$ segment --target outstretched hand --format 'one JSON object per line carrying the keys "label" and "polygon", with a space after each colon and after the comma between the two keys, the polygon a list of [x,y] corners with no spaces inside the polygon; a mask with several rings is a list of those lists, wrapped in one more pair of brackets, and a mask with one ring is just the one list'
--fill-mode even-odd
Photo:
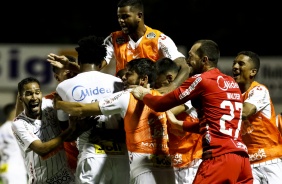
{"label": "outstretched hand", "polygon": [[143,98],[145,95],[150,93],[150,86],[148,83],[147,88],[141,87],[143,86],[138,86],[132,89],[131,92],[135,98],[140,99],[138,100],[143,100]]}
{"label": "outstretched hand", "polygon": [[68,58],[63,55],[61,56],[51,53],[46,57],[48,57],[47,60],[49,63],[55,67],[62,69],[63,68],[67,68],[67,66],[69,62]]}

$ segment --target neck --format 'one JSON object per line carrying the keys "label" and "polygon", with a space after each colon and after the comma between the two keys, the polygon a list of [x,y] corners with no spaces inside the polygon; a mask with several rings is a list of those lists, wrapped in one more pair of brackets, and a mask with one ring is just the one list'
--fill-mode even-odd
{"label": "neck", "polygon": [[141,28],[139,28],[133,33],[129,35],[133,41],[137,42],[141,37],[145,35],[147,29],[145,25],[141,26],[139,27]]}
{"label": "neck", "polygon": [[250,82],[244,83],[242,83],[238,84],[241,92],[242,94],[246,92],[249,88],[251,85],[253,81]]}
{"label": "neck", "polygon": [[93,64],[82,64],[80,67],[80,72],[96,71],[97,71],[97,69],[95,65]]}

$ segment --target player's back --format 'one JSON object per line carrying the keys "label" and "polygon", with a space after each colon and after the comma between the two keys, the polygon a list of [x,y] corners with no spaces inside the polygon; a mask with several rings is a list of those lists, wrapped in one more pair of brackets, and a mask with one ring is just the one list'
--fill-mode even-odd
{"label": "player's back", "polygon": [[123,85],[121,79],[109,74],[104,73],[96,71],[88,71],[90,72],[85,72],[81,73],[74,77],[66,80],[62,82],[58,85],[56,90],[63,100],[72,102],[76,102],[89,103],[93,102],[109,95],[117,91],[119,91],[123,89]]}

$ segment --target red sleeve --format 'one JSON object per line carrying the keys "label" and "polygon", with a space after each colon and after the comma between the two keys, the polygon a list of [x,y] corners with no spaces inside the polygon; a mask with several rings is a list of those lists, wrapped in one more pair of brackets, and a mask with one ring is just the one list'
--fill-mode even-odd
{"label": "red sleeve", "polygon": [[178,105],[183,104],[183,102],[176,98],[174,94],[174,91],[171,92],[163,96],[154,96],[151,94],[146,94],[143,98],[143,102],[150,108],[157,112],[164,112]]}

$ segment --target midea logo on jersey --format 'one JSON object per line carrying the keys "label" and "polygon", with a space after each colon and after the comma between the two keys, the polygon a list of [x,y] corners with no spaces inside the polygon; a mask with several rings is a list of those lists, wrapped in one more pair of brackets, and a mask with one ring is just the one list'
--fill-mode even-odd
{"label": "midea logo on jersey", "polygon": [[221,90],[225,91],[229,89],[230,88],[239,88],[238,84],[236,82],[232,81],[226,81],[222,76],[218,76],[217,79],[218,86]]}
{"label": "midea logo on jersey", "polygon": [[112,90],[109,88],[101,88],[97,87],[93,88],[85,88],[84,86],[78,85],[79,86],[75,86],[72,91],[72,96],[75,101],[83,101],[86,97],[91,96],[99,95],[107,93],[112,93]]}

